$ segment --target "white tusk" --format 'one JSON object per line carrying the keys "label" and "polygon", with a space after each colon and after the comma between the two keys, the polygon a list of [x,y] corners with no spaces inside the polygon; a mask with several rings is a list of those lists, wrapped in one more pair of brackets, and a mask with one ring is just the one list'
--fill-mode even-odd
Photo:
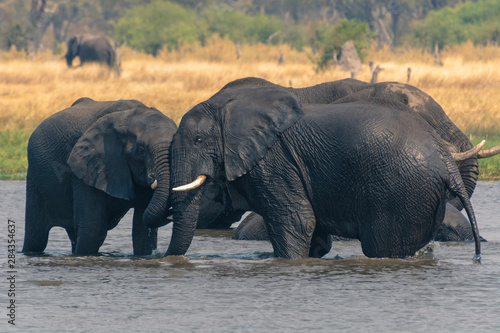
{"label": "white tusk", "polygon": [[498,146],[485,150],[481,150],[477,155],[478,158],[486,158],[494,156],[500,154],[500,146]]}
{"label": "white tusk", "polygon": [[151,185],[151,189],[154,190],[157,188],[158,183],[156,179],[155,180]]}
{"label": "white tusk", "polygon": [[485,143],[485,140],[484,140],[471,149],[467,151],[459,153],[453,153],[452,155],[454,160],[457,161],[462,161],[473,157],[474,156],[481,150]]}
{"label": "white tusk", "polygon": [[204,175],[200,175],[192,182],[188,184],[177,187],[172,189],[174,191],[185,191],[194,189],[198,187],[203,184],[206,179],[206,176]]}

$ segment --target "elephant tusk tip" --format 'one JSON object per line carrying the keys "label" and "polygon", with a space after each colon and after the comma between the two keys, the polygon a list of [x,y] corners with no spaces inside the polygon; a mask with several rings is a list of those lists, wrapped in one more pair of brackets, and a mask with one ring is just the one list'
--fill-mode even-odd
{"label": "elephant tusk tip", "polygon": [[156,189],[158,184],[157,180],[155,180],[151,185],[151,189],[154,190]]}
{"label": "elephant tusk tip", "polygon": [[198,187],[203,184],[206,179],[206,176],[204,175],[200,175],[192,182],[188,184],[172,188],[173,191],[185,191],[197,188]]}
{"label": "elephant tusk tip", "polygon": [[455,161],[462,161],[471,158],[480,152],[480,151],[484,145],[486,140],[483,140],[477,145],[471,149],[470,149],[467,151],[459,153],[452,153],[452,156]]}

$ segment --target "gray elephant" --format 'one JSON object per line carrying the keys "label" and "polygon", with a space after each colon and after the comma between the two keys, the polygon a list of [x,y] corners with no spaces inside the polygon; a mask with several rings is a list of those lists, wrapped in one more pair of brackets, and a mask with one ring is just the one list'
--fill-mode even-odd
{"label": "gray elephant", "polygon": [[[260,78],[250,77],[229,82],[213,97],[223,93],[227,90],[239,88],[272,87],[285,89],[297,97],[302,104],[318,104],[341,103],[369,98],[383,98],[398,101],[409,106],[412,111],[420,115],[442,138],[452,153],[467,152],[468,155],[458,157],[456,162],[458,166],[469,196],[473,193],[478,175],[478,166],[476,157],[481,158],[487,157],[500,153],[500,147],[496,147],[486,151],[473,151],[471,142],[465,134],[459,130],[447,116],[441,106],[428,95],[413,86],[392,82],[388,82],[372,84],[352,79],[338,80],[304,88],[285,88]],[[235,222],[239,220],[244,212],[248,208],[245,201],[229,186],[223,186],[219,184],[211,183],[206,191],[210,193],[205,195],[201,204],[205,213],[200,215],[198,219],[198,228],[228,228]],[[450,203],[458,209],[462,209],[462,203],[451,195]]]}
{"label": "gray elephant", "polygon": [[106,238],[107,231],[113,229],[128,210],[134,208],[132,236],[134,255],[149,255],[156,246],[157,230],[146,227],[145,222],[165,225],[170,205],[169,153],[170,145],[177,124],[156,109],[147,107],[137,100],[97,102],[87,98],[81,98],[70,107],[55,114],[43,121],[30,136],[28,147],[28,167],[26,193],[26,215],[23,253],[42,253],[47,245],[50,228],[55,226],[64,227],[71,241],[73,253],[79,255],[96,254]]}
{"label": "gray elephant", "polygon": [[67,52],[65,56],[68,67],[72,67],[73,60],[77,55],[80,59],[80,66],[81,66],[89,62],[96,62],[105,65],[114,71],[115,75],[119,77],[121,73],[121,63],[116,44],[112,39],[107,36],[101,35],[96,36],[92,35],[78,35],[69,39],[67,43]]}
{"label": "gray elephant", "polygon": [[[443,222],[438,230],[434,240],[440,242],[450,242],[473,241],[474,239],[470,224],[466,217],[459,212],[455,207],[448,203],[447,202],[445,216]],[[250,212],[239,224],[235,230],[231,239],[236,240],[245,240],[268,241],[269,238],[263,218],[254,212]],[[333,236],[333,241],[344,240],[349,240],[351,239]],[[484,238],[480,237],[481,241],[486,241]]]}
{"label": "gray elephant", "polygon": [[[230,82],[222,88],[218,94],[228,89],[239,88],[264,87],[280,87],[286,89],[297,97],[302,104],[318,104],[343,103],[371,98],[382,98],[397,101],[409,106],[412,111],[420,115],[443,139],[451,153],[453,153],[468,194],[470,198],[474,191],[479,173],[478,169],[477,158],[485,158],[500,154],[500,146],[495,147],[488,150],[474,150],[472,144],[466,135],[451,121],[442,108],[434,99],[419,89],[411,85],[394,82],[368,83],[353,79],[346,79],[328,82],[305,88],[285,88],[260,78],[248,77]],[[451,197],[449,202],[459,210],[463,209],[459,199]]]}
{"label": "gray elephant", "polygon": [[[470,224],[466,217],[452,205],[447,204],[445,218],[436,235],[435,240],[441,242],[452,242],[473,241],[474,239],[473,235],[471,231]],[[486,242],[486,239],[480,237],[481,242]]]}
{"label": "gray elephant", "polygon": [[462,179],[447,145],[430,125],[403,103],[391,100],[372,98],[356,102],[325,105],[302,105],[294,94],[278,86],[252,88],[230,88],[218,93],[208,100],[197,105],[184,115],[172,142],[171,183],[173,187],[172,202],[174,222],[171,241],[166,255],[184,255],[191,244],[199,213],[200,201],[207,183],[230,184],[264,220],[276,257],[295,259],[313,255],[318,242],[328,243],[330,235],[359,239],[364,254],[369,257],[403,258],[412,255],[434,238],[444,217],[448,190],[460,199],[466,210],[474,233],[476,260],[480,259],[480,243],[476,220]]}

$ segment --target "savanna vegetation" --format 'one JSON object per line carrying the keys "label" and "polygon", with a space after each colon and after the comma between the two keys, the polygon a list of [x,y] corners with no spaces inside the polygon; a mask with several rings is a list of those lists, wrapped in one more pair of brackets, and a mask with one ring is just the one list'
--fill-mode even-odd
{"label": "savanna vegetation", "polygon": [[[137,99],[149,106],[155,106],[177,122],[194,105],[208,98],[229,81],[246,76],[257,76],[284,86],[302,87],[349,77],[349,73],[338,67],[331,67],[319,72],[309,61],[307,51],[300,52],[286,45],[276,46],[260,44],[242,47],[241,59],[236,58],[234,42],[215,35],[207,41],[207,46],[186,45],[176,50],[161,49],[155,57],[126,48],[121,48],[123,75],[117,79],[106,68],[95,65],[68,69],[63,60],[49,52],[41,54],[34,62],[22,52],[13,50],[0,54],[0,177],[4,179],[24,179],[27,167],[26,150],[27,140],[35,127],[48,116],[71,105],[79,97],[86,96],[98,100]],[[458,46],[445,48],[440,55],[441,66],[436,66],[432,54],[414,49],[410,50],[403,49],[397,50],[372,48],[367,51],[367,59],[385,68],[379,75],[379,81],[392,81],[407,82],[407,68],[411,68],[410,83],[425,91],[441,104],[451,119],[476,143],[483,139],[487,140],[486,148],[500,144],[500,48],[492,46],[474,46],[472,42]],[[481,161],[481,179],[500,179],[500,156]],[[367,65],[363,65],[363,71],[357,74],[359,79],[369,81],[372,73]],[[277,62],[280,50],[284,50],[285,61],[282,65]]]}
{"label": "savanna vegetation", "polygon": [[[412,69],[409,83],[425,91],[441,104],[449,116],[475,143],[487,138],[486,148],[500,144],[500,49],[498,45],[500,34],[500,0],[484,0],[471,2],[460,0],[419,1],[367,0],[317,0],[298,1],[278,0],[262,1],[185,0],[171,1],[149,0],[74,0],[2,0],[0,4],[0,51],[0,81],[0,179],[23,179],[26,175],[27,162],[26,155],[27,140],[35,127],[48,116],[71,105],[78,97],[87,96],[97,100],[137,99],[150,106],[155,106],[176,121],[195,104],[208,98],[229,81],[246,76],[257,76],[285,86],[303,87],[352,76],[332,62],[345,40],[353,40],[364,69],[356,75],[359,80],[370,81],[372,74],[368,62],[382,67],[377,80],[407,82],[408,67]],[[97,65],[68,69],[62,57],[65,51],[65,42],[73,33],[106,33],[120,43],[123,73],[120,78],[116,78],[104,68]],[[481,161],[481,179],[500,179],[500,156]],[[278,63],[280,52],[284,57],[284,63]]]}

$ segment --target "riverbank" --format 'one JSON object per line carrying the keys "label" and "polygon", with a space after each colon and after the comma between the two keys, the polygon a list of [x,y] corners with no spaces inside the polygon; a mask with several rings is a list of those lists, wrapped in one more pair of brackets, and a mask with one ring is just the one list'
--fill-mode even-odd
{"label": "riverbank", "polygon": [[[0,54],[0,179],[25,179],[27,166],[26,149],[29,136],[39,123],[52,114],[68,107],[77,99],[84,96],[99,100],[137,99],[149,106],[156,107],[178,123],[184,114],[193,106],[211,96],[227,83],[235,79],[250,76],[260,77],[284,86],[303,87],[350,77],[350,73],[342,70],[338,67],[332,67],[318,73],[309,59],[312,53],[307,50],[299,52],[283,46],[255,45],[243,50],[241,59],[236,59],[234,45],[226,40],[215,40],[207,48],[184,47],[172,52],[164,50],[154,57],[126,49],[121,49],[123,74],[117,79],[106,69],[93,64],[69,70],[61,56],[42,52],[35,60],[29,59],[22,53],[13,51]],[[369,52],[363,69],[356,77],[361,80],[370,82],[371,72],[367,63],[371,61],[384,69],[377,76],[379,81],[407,82],[408,67],[412,69],[409,83],[432,96],[443,108],[454,123],[469,136],[474,144],[486,139],[486,148],[500,144],[500,47],[475,47],[471,43],[443,50],[439,60],[442,65],[435,65],[433,55],[417,50],[403,50],[373,49]],[[500,179],[500,155],[489,159],[480,160],[480,180]],[[278,63],[280,49],[286,58],[283,64]]]}

